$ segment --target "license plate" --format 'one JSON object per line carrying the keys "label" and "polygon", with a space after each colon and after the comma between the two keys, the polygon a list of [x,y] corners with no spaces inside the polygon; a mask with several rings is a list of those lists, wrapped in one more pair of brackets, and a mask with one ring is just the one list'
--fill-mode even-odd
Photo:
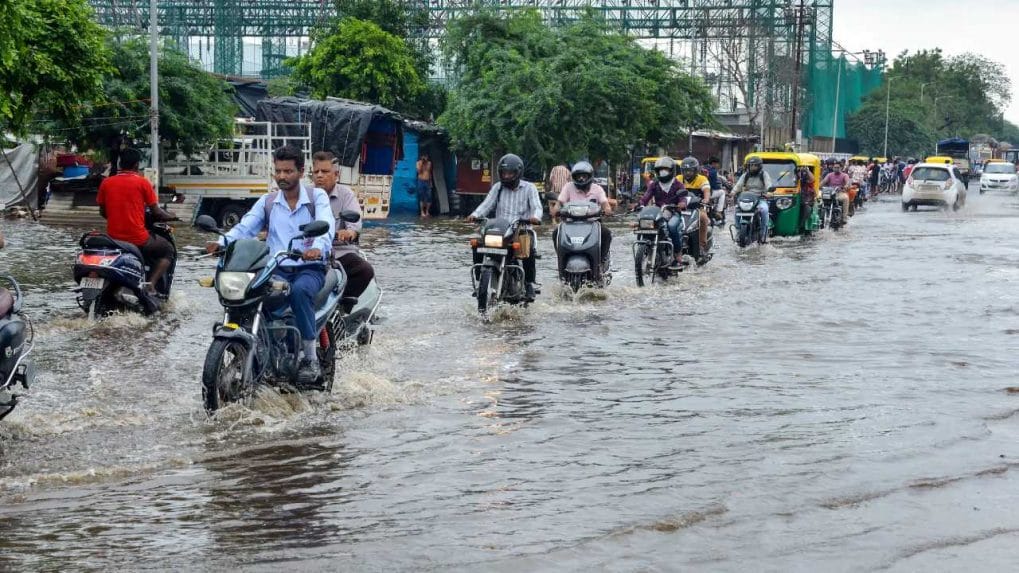
{"label": "license plate", "polygon": [[104,287],[105,283],[105,279],[101,278],[83,277],[80,283],[80,287],[84,289],[91,289],[100,290]]}
{"label": "license plate", "polygon": [[507,251],[506,249],[501,249],[480,247],[476,249],[476,253],[485,254],[506,255]]}

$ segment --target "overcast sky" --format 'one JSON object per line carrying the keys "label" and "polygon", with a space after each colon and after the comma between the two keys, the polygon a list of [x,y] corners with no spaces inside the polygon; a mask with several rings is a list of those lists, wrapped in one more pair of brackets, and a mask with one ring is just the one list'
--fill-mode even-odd
{"label": "overcast sky", "polygon": [[833,39],[849,51],[884,50],[891,60],[903,50],[915,51],[940,47],[947,56],[972,51],[1005,65],[1012,82],[1013,98],[1005,118],[1019,125],[1019,100],[1016,90],[1019,85],[1019,0],[834,0],[835,11]]}

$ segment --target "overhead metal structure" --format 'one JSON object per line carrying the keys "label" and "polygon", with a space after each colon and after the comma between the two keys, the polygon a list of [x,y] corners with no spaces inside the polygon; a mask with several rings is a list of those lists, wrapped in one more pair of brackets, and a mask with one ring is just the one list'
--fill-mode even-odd
{"label": "overhead metal structure", "polygon": [[[306,46],[312,30],[335,15],[333,0],[158,0],[158,21],[161,35],[172,39],[192,56],[202,61],[206,68],[219,74],[272,77],[285,73],[282,63],[284,59],[301,52]],[[113,28],[143,29],[148,26],[147,0],[89,0],[100,23]]]}

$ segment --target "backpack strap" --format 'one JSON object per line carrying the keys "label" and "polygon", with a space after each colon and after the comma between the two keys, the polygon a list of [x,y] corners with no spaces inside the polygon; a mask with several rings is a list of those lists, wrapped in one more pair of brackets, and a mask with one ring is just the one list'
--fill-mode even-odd
{"label": "backpack strap", "polygon": [[[278,189],[267,194],[264,206],[264,222],[263,231],[268,232],[271,212],[280,192]],[[316,218],[316,205],[314,192],[315,188],[301,185],[309,204],[309,210],[313,220]]]}

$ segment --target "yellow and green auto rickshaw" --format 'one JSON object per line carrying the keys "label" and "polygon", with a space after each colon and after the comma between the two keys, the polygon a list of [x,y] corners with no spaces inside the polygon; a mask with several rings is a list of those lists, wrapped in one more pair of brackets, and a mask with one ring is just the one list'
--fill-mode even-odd
{"label": "yellow and green auto rickshaw", "polygon": [[759,157],[762,161],[765,172],[769,175],[772,183],[768,196],[769,203],[770,235],[784,237],[798,236],[818,228],[818,200],[814,202],[812,208],[813,212],[805,225],[801,224],[800,212],[803,207],[798,187],[797,170],[801,167],[809,168],[814,178],[815,194],[820,195],[821,161],[817,155],[803,153],[754,153],[746,157]]}

